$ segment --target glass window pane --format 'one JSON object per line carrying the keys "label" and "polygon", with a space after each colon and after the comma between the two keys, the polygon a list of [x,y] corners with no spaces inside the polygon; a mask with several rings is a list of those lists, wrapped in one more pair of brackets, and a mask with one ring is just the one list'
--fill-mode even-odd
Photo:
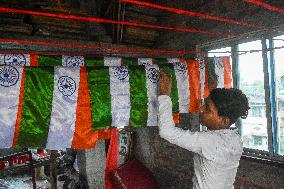
{"label": "glass window pane", "polygon": [[[283,48],[281,49],[277,49],[274,51],[275,61],[275,66],[276,88],[275,92],[276,90],[277,116],[277,122],[279,147],[279,151],[281,155],[284,155],[284,50]],[[284,46],[284,36],[281,36],[274,38],[273,43],[274,41],[274,47],[279,47]]]}
{"label": "glass window pane", "polygon": [[[250,108],[248,118],[242,120],[241,133],[244,147],[262,150],[268,151],[268,140],[267,129],[266,108],[265,97],[264,84],[263,61],[261,52],[256,52],[252,53],[240,53],[239,58],[240,87],[240,89],[248,96]],[[262,50],[261,40],[251,42],[245,43],[239,45],[239,51]]]}

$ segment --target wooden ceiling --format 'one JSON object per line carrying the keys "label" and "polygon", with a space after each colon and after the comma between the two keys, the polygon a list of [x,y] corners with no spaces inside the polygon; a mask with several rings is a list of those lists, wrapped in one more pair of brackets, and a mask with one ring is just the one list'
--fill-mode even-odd
{"label": "wooden ceiling", "polygon": [[[74,20],[62,19],[32,15],[26,15],[14,13],[0,13],[0,36],[8,36],[11,38],[17,38],[34,37],[56,41],[56,40],[83,41],[102,43],[108,43],[151,48],[163,47],[167,47],[167,41],[174,38],[181,44],[185,38],[190,39],[192,46],[210,39],[224,38],[226,36],[214,36],[197,33],[187,33],[176,31],[171,31],[160,29],[152,29],[140,27],[89,22]],[[203,19],[196,17],[185,15],[180,15],[152,8],[125,3],[120,3],[116,0],[26,0],[0,0],[1,7],[6,7],[18,9],[25,9],[43,12],[61,14],[70,14],[79,16],[100,18],[123,21],[147,24],[174,27],[191,28],[215,32],[232,33],[240,34],[257,30],[257,28],[210,20]],[[268,10],[262,7],[247,3],[241,0],[193,0],[189,1],[181,0],[145,0],[145,1],[165,6],[186,10],[199,12],[215,16],[237,20],[270,27],[284,24],[284,14],[279,13]],[[284,8],[284,1],[274,0],[266,0],[265,2],[271,5]],[[172,48],[180,48],[178,46]]]}

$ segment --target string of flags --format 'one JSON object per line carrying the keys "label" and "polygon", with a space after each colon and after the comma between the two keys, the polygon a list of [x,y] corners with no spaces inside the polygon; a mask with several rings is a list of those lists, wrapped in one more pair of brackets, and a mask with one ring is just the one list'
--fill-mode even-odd
{"label": "string of flags", "polygon": [[176,122],[179,122],[179,113],[198,112],[201,99],[208,96],[211,87],[231,87],[232,82],[230,61],[229,57],[210,58],[202,60],[186,60],[178,58],[161,59],[141,58],[136,59],[132,58],[107,57],[96,59],[88,59],[81,56],[48,56],[33,54],[1,54],[0,59],[0,148],[23,147],[40,147],[55,150],[70,148],[86,149],[94,147],[104,129],[111,128],[122,128],[126,126],[134,127],[157,126],[158,122],[158,106],[157,101],[158,93],[159,73],[161,69],[172,76],[173,82],[171,98],[173,102],[173,114]]}

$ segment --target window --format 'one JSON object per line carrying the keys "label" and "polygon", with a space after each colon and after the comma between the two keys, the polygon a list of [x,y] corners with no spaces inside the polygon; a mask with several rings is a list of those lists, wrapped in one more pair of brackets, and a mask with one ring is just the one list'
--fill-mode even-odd
{"label": "window", "polygon": [[[274,51],[275,73],[275,91],[276,95],[277,119],[277,126],[278,151],[281,155],[284,155],[284,50],[283,48],[281,49],[277,49]],[[284,46],[284,36],[281,36],[273,38],[274,47],[278,48]]]}
{"label": "window", "polygon": [[250,108],[248,117],[241,122],[241,134],[243,141],[244,147],[268,151],[268,147],[267,143],[256,143],[255,140],[256,138],[260,141],[267,139],[268,135],[267,134],[266,104],[265,102],[264,79],[263,67],[262,52],[246,53],[242,54],[242,51],[245,52],[253,50],[262,50],[262,45],[260,40],[239,44],[238,48],[240,52],[239,59],[239,82],[240,89],[248,96]]}
{"label": "window", "polygon": [[[259,157],[271,157],[280,158],[283,162],[284,148],[284,35],[271,38],[270,36],[262,40],[253,40],[244,43],[240,41],[236,41],[231,44],[222,47],[208,51],[208,57],[229,56],[233,53],[237,56],[232,63],[236,65],[233,71],[235,71],[234,76],[237,82],[237,86],[246,94],[249,99],[250,109],[247,119],[241,119],[238,125],[240,128],[240,132],[246,151]],[[265,49],[265,41],[267,48],[274,48],[273,52],[269,49],[267,50],[267,54],[263,54],[262,49]],[[210,42],[208,45],[198,46],[203,48],[210,47]],[[224,39],[219,42],[224,44]],[[233,49],[238,49],[234,52],[232,52]],[[216,46],[217,42],[213,44]],[[269,80],[269,82],[264,82]]]}

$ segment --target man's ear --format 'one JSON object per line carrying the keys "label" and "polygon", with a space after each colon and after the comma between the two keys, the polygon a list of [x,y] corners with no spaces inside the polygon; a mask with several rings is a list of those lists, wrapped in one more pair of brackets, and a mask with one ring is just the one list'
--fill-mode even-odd
{"label": "man's ear", "polygon": [[222,117],[222,122],[225,127],[229,127],[230,121],[231,120],[227,117]]}

